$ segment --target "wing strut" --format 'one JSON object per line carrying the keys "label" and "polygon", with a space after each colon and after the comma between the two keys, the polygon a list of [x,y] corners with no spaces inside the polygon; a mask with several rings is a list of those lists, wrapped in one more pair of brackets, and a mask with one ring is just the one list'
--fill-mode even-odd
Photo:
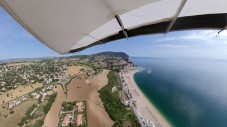
{"label": "wing strut", "polygon": [[124,26],[122,20],[121,20],[119,15],[116,15],[115,17],[119,24],[122,29],[123,33],[128,40],[128,35]]}
{"label": "wing strut", "polygon": [[219,31],[218,30],[218,34],[215,36],[218,37],[219,35],[219,34],[227,28],[227,25],[224,27]]}
{"label": "wing strut", "polygon": [[165,33],[166,34],[169,32],[176,21],[185,4],[187,1],[188,0],[182,0],[175,14],[171,20],[171,21],[168,26]]}
{"label": "wing strut", "polygon": [[105,43],[103,42],[102,41],[97,39],[89,34],[86,34],[97,41],[101,43]]}

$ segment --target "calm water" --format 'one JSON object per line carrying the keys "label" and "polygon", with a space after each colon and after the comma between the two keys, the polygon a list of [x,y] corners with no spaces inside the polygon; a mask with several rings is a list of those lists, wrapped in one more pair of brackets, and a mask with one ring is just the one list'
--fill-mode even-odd
{"label": "calm water", "polygon": [[174,127],[227,127],[227,61],[222,60],[202,59],[203,60],[195,59],[160,59],[156,58],[150,59],[143,59],[133,58],[132,61],[136,64],[143,67],[152,69],[152,73],[150,75],[145,72],[140,72],[135,74],[134,78],[137,83],[142,91],[157,108]]}

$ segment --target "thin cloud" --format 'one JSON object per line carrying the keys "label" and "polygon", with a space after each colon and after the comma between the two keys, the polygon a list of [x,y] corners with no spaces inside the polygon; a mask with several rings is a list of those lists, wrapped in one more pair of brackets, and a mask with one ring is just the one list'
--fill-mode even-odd
{"label": "thin cloud", "polygon": [[166,44],[162,44],[158,46],[160,47],[173,48],[187,48],[189,46],[185,45],[180,45]]}
{"label": "thin cloud", "polygon": [[216,30],[207,30],[205,31],[193,31],[188,33],[184,35],[172,37],[166,37],[160,40],[157,41],[159,42],[176,41],[178,40],[183,41],[200,42],[206,43],[212,45],[227,44],[227,31],[222,31],[218,36],[218,31]]}

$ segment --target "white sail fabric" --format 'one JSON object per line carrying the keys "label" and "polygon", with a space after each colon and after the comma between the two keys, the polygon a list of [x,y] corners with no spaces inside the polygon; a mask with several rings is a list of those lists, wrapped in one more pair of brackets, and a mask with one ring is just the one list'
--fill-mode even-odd
{"label": "white sail fabric", "polygon": [[[13,17],[27,30],[40,41],[60,54],[68,53],[73,50],[90,47],[93,43],[98,42],[102,43],[101,40],[117,34],[123,30],[115,16],[119,16],[125,29],[128,31],[139,27],[166,21],[171,21],[179,10],[178,9],[181,4],[182,0],[0,0],[0,5]],[[198,15],[213,14],[227,13],[227,9],[225,6],[227,2],[226,0],[187,0],[178,17],[182,17]]]}

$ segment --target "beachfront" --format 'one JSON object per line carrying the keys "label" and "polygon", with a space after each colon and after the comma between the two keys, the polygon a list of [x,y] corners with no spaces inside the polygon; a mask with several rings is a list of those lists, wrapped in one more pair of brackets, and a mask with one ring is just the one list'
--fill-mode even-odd
{"label": "beachfront", "polygon": [[120,73],[120,77],[123,85],[123,89],[129,97],[129,99],[126,104],[130,105],[133,109],[142,126],[145,127],[171,127],[171,126],[168,122],[158,111],[146,97],[138,87],[134,80],[134,74],[140,70],[137,68],[129,68],[122,70]]}

